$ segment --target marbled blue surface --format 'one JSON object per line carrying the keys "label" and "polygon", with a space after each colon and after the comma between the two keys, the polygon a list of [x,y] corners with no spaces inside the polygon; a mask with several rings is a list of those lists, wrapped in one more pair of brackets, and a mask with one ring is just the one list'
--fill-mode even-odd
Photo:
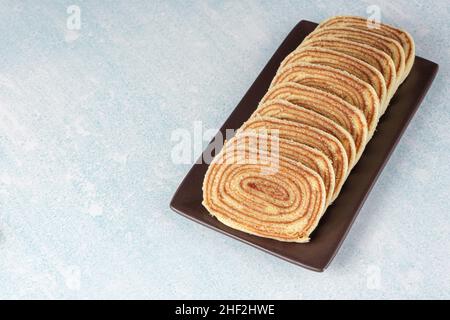
{"label": "marbled blue surface", "polygon": [[[449,79],[450,5],[448,1],[152,1],[12,1],[0,0],[0,183],[0,298],[360,298],[450,298],[450,142]],[[417,43],[417,54],[441,64],[438,77],[374,188],[342,248],[328,270],[322,274],[308,271],[261,252],[194,223],[170,211],[167,203],[191,165],[175,165],[171,160],[171,133],[178,128],[193,130],[194,121],[202,121],[205,128],[217,128],[222,124],[289,31],[301,19],[319,21],[336,14],[366,15],[367,6],[380,5],[383,22],[395,23],[410,31]],[[67,7],[76,4],[81,10],[81,29],[67,29]]]}

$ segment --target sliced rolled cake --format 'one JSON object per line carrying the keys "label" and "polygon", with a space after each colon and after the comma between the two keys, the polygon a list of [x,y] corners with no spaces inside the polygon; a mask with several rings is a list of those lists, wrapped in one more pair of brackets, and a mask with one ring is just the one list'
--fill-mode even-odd
{"label": "sliced rolled cake", "polygon": [[337,16],[323,22],[290,54],[282,62],[266,93],[251,116],[239,129],[234,137],[225,143],[208,168],[203,183],[203,204],[210,214],[229,227],[254,235],[289,242],[307,242],[326,209],[338,196],[349,173],[361,156],[392,96],[410,71],[414,62],[415,48],[414,42],[408,33],[384,24],[371,24],[364,18],[348,16]]}
{"label": "sliced rolled cake", "polygon": [[[209,166],[203,183],[203,204],[211,214],[224,224],[235,229],[258,236],[270,238],[282,241],[297,242],[308,242],[310,234],[315,228],[324,212],[326,205],[326,189],[323,181],[319,174],[301,163],[279,155],[276,172],[272,170],[273,164],[257,160],[268,158],[263,150],[235,145],[237,140],[232,139],[224,147]],[[268,176],[267,171],[273,173]]]}

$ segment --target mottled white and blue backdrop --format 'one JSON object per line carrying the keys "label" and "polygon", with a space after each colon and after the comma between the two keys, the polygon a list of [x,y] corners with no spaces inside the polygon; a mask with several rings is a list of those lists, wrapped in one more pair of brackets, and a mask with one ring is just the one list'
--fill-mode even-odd
{"label": "mottled white and blue backdrop", "polygon": [[[335,298],[450,298],[450,293],[450,102],[449,79],[450,5],[449,1],[174,1],[32,1],[0,0],[0,298],[289,298],[296,299]],[[336,14],[365,15],[369,5],[379,5],[383,22],[397,24],[410,31],[416,40],[417,54],[440,64],[438,77],[370,195],[347,239],[331,266],[325,273],[315,273],[290,264],[196,224],[170,211],[169,200],[191,165],[174,164],[171,159],[171,133],[177,129],[193,130],[194,121],[202,121],[204,128],[217,128],[223,123],[289,31],[301,19],[319,21]]]}

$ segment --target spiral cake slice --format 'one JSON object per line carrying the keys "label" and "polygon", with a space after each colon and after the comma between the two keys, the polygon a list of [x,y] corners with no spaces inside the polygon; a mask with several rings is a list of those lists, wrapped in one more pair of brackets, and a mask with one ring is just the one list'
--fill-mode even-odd
{"label": "spiral cake slice", "polygon": [[369,135],[372,135],[378,122],[380,105],[379,99],[375,91],[370,85],[363,81],[348,73],[331,67],[301,62],[287,65],[279,70],[272,82],[271,87],[277,84],[285,82],[293,82],[316,88],[338,96],[363,111],[369,127]]}
{"label": "spiral cake slice", "polygon": [[366,119],[362,111],[335,95],[310,87],[291,82],[285,82],[276,85],[269,89],[261,101],[260,106],[267,101],[275,99],[284,99],[294,104],[314,111],[332,120],[347,130],[351,135],[355,143],[356,151],[356,161],[361,156],[368,138],[368,128]]}
{"label": "spiral cake slice", "polygon": [[405,31],[392,26],[380,23],[376,24],[370,23],[370,21],[361,17],[349,16],[336,16],[323,21],[317,28],[336,26],[347,26],[357,28],[388,37],[397,41],[402,45],[405,55],[405,69],[402,78],[402,82],[407,77],[414,63],[415,55],[415,44],[413,39],[409,33]]}
{"label": "spiral cake slice", "polygon": [[384,77],[387,90],[387,97],[386,101],[382,106],[380,116],[382,115],[387,107],[386,102],[390,100],[395,92],[397,85],[395,66],[393,61],[387,54],[382,51],[360,43],[334,37],[324,37],[320,38],[303,41],[299,48],[312,46],[325,48],[347,54],[363,61],[375,67]]}
{"label": "spiral cake slice", "polygon": [[270,117],[254,117],[244,123],[238,132],[242,131],[257,130],[266,130],[270,132],[277,132],[280,138],[294,141],[299,143],[303,143],[324,153],[332,162],[335,175],[335,186],[332,199],[336,198],[348,174],[348,160],[346,152],[343,146],[337,138],[321,130],[311,126],[285,120],[282,120]]}
{"label": "spiral cake slice", "polygon": [[[277,171],[268,176],[263,169],[272,167],[270,163],[254,161],[265,157],[264,152],[256,149],[248,148],[235,148],[235,144],[232,139],[215,158],[208,168],[203,185],[203,204],[210,213],[227,226],[255,235],[282,241],[297,242],[308,242],[310,235],[317,225],[325,209],[326,203],[326,190],[321,177],[311,169],[304,165],[291,159],[280,156],[277,166]],[[231,148],[233,152],[226,152]]]}
{"label": "spiral cake slice", "polygon": [[384,52],[389,55],[392,59],[396,68],[397,84],[398,86],[400,84],[405,70],[405,54],[401,45],[397,40],[375,33],[356,28],[341,26],[333,26],[327,27],[318,28],[308,36],[305,40],[324,37],[335,37],[368,45]]}
{"label": "spiral cake slice", "polygon": [[383,76],[377,69],[363,61],[352,56],[336,51],[318,47],[301,47],[293,52],[285,58],[280,67],[281,69],[288,64],[299,62],[303,62],[324,65],[342,70],[347,72],[370,84],[376,92],[380,100],[380,104],[387,104],[387,90],[385,81]]}
{"label": "spiral cake slice", "polygon": [[324,131],[338,139],[344,147],[348,160],[348,167],[351,168],[355,165],[356,151],[355,144],[351,135],[342,126],[314,111],[309,110],[300,106],[295,105],[285,100],[278,99],[268,101],[262,105],[261,104],[252,116],[267,116],[279,119],[292,121],[294,122],[308,125]]}
{"label": "spiral cake slice", "polygon": [[264,150],[273,157],[275,157],[277,152],[280,155],[301,163],[319,174],[323,181],[325,186],[327,197],[327,204],[331,202],[335,185],[335,178],[334,171],[331,160],[322,152],[307,145],[295,142],[290,140],[279,138],[272,140],[268,138],[267,133],[262,135],[250,130],[248,131],[242,131],[234,137],[235,143],[238,148],[256,148],[259,150]]}

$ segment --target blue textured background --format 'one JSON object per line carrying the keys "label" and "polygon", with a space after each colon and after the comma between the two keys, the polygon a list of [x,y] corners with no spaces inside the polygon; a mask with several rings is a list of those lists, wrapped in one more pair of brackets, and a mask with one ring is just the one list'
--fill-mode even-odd
{"label": "blue textured background", "polygon": [[[168,206],[171,196],[191,165],[173,165],[170,156],[172,131],[178,128],[192,130],[194,121],[201,120],[206,128],[217,128],[222,124],[289,31],[301,19],[319,21],[336,14],[366,15],[366,7],[378,1],[9,1],[1,0],[0,5],[0,274],[0,298],[399,298],[450,298],[450,191],[449,30],[450,7],[449,1],[379,1],[383,22],[398,24],[411,32],[417,43],[417,54],[441,64],[438,77],[373,190],[337,257],[325,273],[315,273],[290,264],[193,223],[170,211]],[[66,27],[67,7],[73,3],[81,8],[81,29],[73,32]]]}

